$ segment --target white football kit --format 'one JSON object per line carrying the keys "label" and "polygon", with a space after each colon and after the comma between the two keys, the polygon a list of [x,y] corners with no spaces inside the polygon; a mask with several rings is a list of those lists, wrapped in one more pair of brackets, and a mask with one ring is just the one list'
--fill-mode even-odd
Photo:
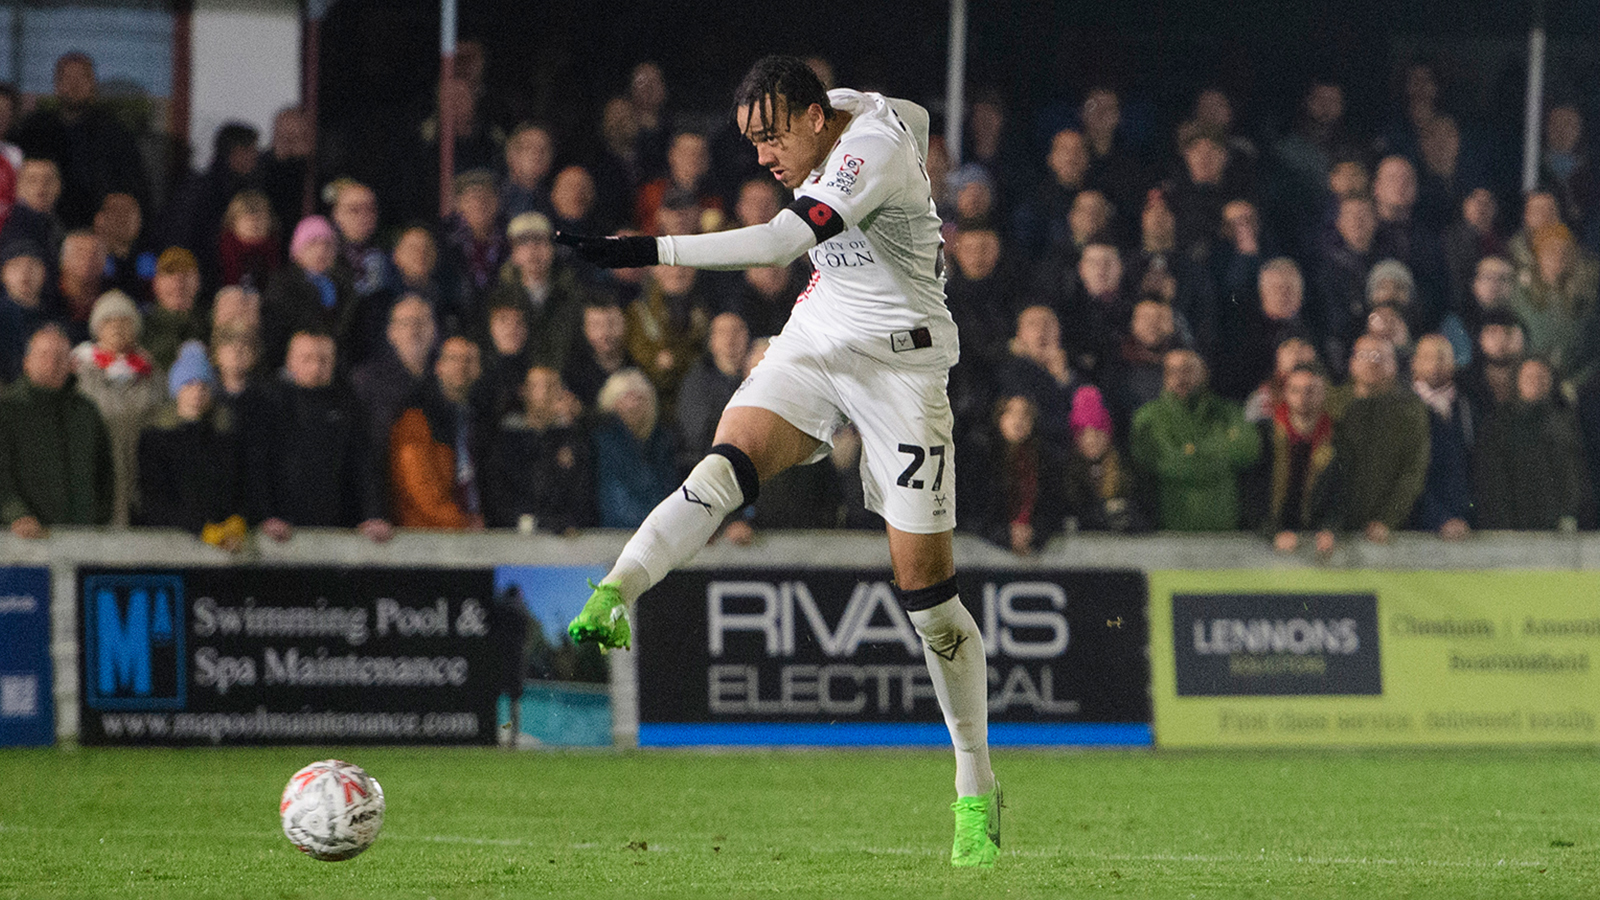
{"label": "white football kit", "polygon": [[955,527],[953,418],[946,391],[948,369],[958,360],[957,328],[945,304],[941,230],[924,165],[928,136],[928,113],[917,105],[878,94],[838,89],[828,92],[831,106],[853,117],[825,161],[796,192],[796,201],[769,224],[712,235],[657,238],[662,264],[733,268],[787,263],[808,246],[815,273],[765,357],[727,405],[769,409],[823,444],[812,460],[826,456],[835,431],[850,421],[863,435],[862,475],[866,505],[899,531],[936,534]]}

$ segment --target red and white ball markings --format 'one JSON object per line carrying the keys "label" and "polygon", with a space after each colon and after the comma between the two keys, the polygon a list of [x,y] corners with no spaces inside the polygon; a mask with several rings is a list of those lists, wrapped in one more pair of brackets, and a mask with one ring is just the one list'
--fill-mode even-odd
{"label": "red and white ball markings", "polygon": [[382,786],[359,766],[331,758],[313,763],[296,772],[285,787],[280,804],[283,831],[293,845],[313,858],[324,861],[343,861],[358,855],[373,843],[382,827],[385,805]]}

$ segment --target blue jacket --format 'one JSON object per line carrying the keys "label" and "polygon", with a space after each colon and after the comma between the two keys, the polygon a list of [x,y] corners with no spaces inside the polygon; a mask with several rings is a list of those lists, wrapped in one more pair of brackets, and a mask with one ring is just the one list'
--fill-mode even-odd
{"label": "blue jacket", "polygon": [[641,443],[615,415],[607,415],[596,425],[593,435],[597,508],[600,526],[611,528],[637,528],[656,505],[675,489],[679,480],[674,465],[674,443],[670,430],[659,423],[648,439]]}

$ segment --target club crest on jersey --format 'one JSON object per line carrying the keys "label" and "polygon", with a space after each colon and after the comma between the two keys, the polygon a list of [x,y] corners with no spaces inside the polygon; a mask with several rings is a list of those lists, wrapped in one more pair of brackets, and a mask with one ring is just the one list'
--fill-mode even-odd
{"label": "club crest on jersey", "polygon": [[861,171],[864,161],[860,158],[846,154],[843,159],[840,166],[833,174],[825,186],[836,189],[847,195],[851,195]]}

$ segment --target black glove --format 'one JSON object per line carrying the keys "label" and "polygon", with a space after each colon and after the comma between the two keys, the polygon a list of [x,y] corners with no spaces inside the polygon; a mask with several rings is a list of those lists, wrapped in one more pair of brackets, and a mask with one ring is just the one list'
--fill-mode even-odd
{"label": "black glove", "polygon": [[559,232],[554,235],[554,243],[572,247],[581,258],[601,268],[634,268],[658,265],[659,261],[656,238],[641,236],[620,237],[616,236],[598,237]]}

